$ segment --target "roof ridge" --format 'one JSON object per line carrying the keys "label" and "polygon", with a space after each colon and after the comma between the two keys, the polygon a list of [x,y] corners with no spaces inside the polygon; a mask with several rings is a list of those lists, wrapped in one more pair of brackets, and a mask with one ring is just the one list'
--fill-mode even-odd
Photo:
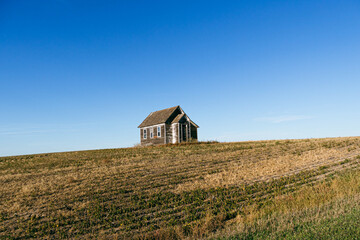
{"label": "roof ridge", "polygon": [[169,117],[178,109],[181,109],[180,105],[178,105],[176,106],[171,107],[164,109],[163,109],[153,112],[150,113],[138,127],[143,127],[166,122]]}
{"label": "roof ridge", "polygon": [[156,112],[167,110],[172,108],[176,108],[181,106],[180,105],[176,105],[178,106],[175,106],[163,109],[155,111]]}

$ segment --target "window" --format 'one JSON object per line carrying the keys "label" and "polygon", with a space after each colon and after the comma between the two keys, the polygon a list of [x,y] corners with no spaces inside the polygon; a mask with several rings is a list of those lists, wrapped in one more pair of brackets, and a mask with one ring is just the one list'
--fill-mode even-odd
{"label": "window", "polygon": [[150,138],[153,138],[153,128],[150,128]]}
{"label": "window", "polygon": [[157,128],[157,136],[160,137],[161,137],[161,128],[159,125]]}
{"label": "window", "polygon": [[147,129],[143,129],[143,138],[146,139],[147,139]]}

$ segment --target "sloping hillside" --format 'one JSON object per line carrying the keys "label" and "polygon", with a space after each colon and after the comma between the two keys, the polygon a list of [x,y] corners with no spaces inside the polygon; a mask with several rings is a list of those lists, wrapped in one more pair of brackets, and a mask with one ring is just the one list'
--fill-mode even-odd
{"label": "sloping hillside", "polygon": [[[341,138],[267,141],[228,143],[203,143],[154,147],[114,149],[44,154],[0,158],[0,237],[66,238],[73,237],[94,238],[179,238],[236,236],[240,238],[248,236],[241,233],[252,234],[254,227],[248,228],[254,219],[263,218],[266,208],[269,214],[275,211],[267,206],[286,200],[280,205],[287,206],[302,190],[305,195],[325,183],[333,181],[348,174],[356,175],[360,159],[360,137]],[[333,197],[318,203],[317,207],[335,199],[339,199],[335,193]],[[301,212],[305,209],[300,208],[293,211]],[[358,194],[358,188],[351,193]]]}

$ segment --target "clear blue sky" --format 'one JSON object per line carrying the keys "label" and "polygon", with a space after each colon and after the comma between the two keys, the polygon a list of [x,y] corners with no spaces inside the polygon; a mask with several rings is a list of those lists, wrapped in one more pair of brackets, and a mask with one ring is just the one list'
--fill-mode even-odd
{"label": "clear blue sky", "polygon": [[200,126],[199,133],[200,140],[239,141],[248,140],[350,136],[360,136],[360,4],[359,0],[347,1],[305,1],[129,1],[83,1],[69,0],[19,1],[1,0],[0,5],[0,156],[59,151],[127,147],[139,142],[138,124],[152,111],[178,105]]}

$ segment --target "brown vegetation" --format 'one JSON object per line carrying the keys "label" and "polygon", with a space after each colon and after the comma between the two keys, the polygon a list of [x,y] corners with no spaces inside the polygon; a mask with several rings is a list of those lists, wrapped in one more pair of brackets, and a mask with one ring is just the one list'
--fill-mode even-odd
{"label": "brown vegetation", "polygon": [[252,218],[251,207],[279,196],[283,196],[290,191],[297,191],[301,186],[311,184],[342,169],[357,168],[358,161],[356,157],[360,154],[360,137],[340,138],[248,142],[230,143],[200,143],[138,148],[115,149],[5,157],[0,159],[0,237],[46,237],[65,238],[79,236],[83,237],[164,238],[173,237],[184,238],[188,236],[202,237],[222,227],[227,223],[241,220],[245,215],[247,219]]}

